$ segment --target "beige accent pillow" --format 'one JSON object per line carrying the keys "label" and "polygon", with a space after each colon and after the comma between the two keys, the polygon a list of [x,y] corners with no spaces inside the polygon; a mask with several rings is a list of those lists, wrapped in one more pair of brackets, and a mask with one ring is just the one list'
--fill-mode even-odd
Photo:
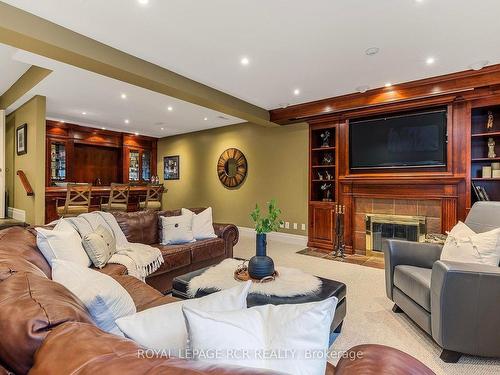
{"label": "beige accent pillow", "polygon": [[92,262],[97,268],[103,268],[111,257],[116,251],[116,241],[112,233],[100,224],[95,231],[84,236],[82,240],[84,248]]}

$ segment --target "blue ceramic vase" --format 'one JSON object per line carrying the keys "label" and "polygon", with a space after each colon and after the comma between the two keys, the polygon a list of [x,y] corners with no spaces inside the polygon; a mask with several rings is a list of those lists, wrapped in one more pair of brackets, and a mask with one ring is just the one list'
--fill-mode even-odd
{"label": "blue ceramic vase", "polygon": [[272,259],[266,254],[267,249],[267,245],[266,234],[256,234],[256,255],[251,258],[248,265],[248,271],[251,278],[256,279],[261,279],[268,276],[272,276],[274,272],[274,263]]}

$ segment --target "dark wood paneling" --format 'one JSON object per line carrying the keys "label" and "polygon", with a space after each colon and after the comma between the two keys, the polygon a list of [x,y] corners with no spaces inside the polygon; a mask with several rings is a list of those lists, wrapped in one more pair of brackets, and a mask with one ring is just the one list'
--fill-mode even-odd
{"label": "dark wood paneling", "polygon": [[75,182],[84,182],[96,184],[97,179],[100,179],[100,185],[109,185],[114,182],[121,181],[121,154],[120,149],[115,148],[83,144],[75,144],[74,149],[74,170],[73,177]]}
{"label": "dark wood paneling", "polygon": [[[130,149],[138,149],[142,155],[147,150],[151,156],[151,175],[157,175],[157,138],[94,128],[50,120],[46,120],[47,144],[46,169],[46,185],[51,187],[50,168],[50,146],[52,142],[64,143],[66,150],[66,181],[77,182],[89,182],[93,183],[99,178],[104,186],[114,182],[128,182],[128,157]],[[137,183],[144,183],[144,180]]]}

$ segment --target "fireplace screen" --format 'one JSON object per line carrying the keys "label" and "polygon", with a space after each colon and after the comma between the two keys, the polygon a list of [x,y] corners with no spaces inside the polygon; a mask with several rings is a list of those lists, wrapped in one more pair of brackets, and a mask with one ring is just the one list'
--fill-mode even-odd
{"label": "fireplace screen", "polygon": [[398,239],[417,242],[421,242],[425,240],[426,230],[426,222],[425,217],[419,216],[391,215],[379,214],[367,214],[365,219],[366,221],[366,247],[367,253],[374,252],[382,252],[386,244],[386,239]]}

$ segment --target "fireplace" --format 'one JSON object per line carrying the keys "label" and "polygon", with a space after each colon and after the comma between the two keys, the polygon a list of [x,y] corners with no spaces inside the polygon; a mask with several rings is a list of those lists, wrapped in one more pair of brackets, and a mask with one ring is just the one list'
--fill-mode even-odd
{"label": "fireplace", "polygon": [[366,232],[366,251],[367,255],[374,255],[381,254],[386,246],[385,239],[398,239],[417,242],[421,242],[425,240],[426,230],[426,218],[422,216],[394,215],[390,214],[365,214]]}

